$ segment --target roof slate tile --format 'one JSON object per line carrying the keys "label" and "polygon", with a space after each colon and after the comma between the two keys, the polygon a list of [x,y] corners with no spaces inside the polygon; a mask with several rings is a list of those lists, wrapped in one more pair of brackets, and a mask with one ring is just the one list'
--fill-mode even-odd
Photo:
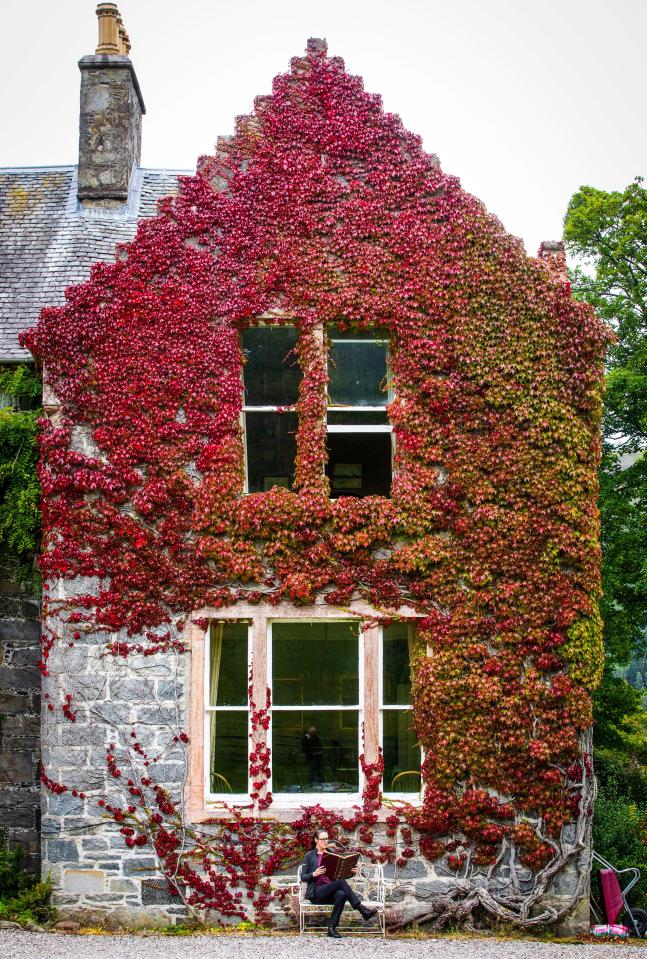
{"label": "roof slate tile", "polygon": [[123,210],[111,211],[82,209],[76,198],[76,166],[43,168],[0,169],[0,362],[30,359],[30,354],[18,344],[18,333],[35,325],[42,307],[62,305],[65,299],[65,288],[88,279],[91,267],[96,261],[114,262],[116,245],[133,240],[138,220],[156,215],[158,199],[178,193],[178,177],[191,171],[139,169],[134,173],[129,202]]}

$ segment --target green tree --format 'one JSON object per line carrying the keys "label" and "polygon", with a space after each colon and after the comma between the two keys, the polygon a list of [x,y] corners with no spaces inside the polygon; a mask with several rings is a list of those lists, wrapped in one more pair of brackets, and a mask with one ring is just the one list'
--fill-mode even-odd
{"label": "green tree", "polygon": [[40,530],[39,496],[40,489],[36,474],[38,420],[41,413],[40,406],[41,384],[32,367],[22,365],[0,369],[0,491],[0,550],[17,568],[20,579],[31,578],[34,573],[34,559],[38,546]]}
{"label": "green tree", "polygon": [[[647,359],[647,193],[639,177],[622,192],[605,192],[585,185],[571,198],[563,225],[567,249],[583,265],[570,273],[575,294],[593,305],[599,315],[611,325],[617,338],[608,355],[600,489],[601,530],[603,555],[603,597],[601,608],[604,625],[606,663],[603,679],[594,699],[596,753],[600,775],[601,797],[597,812],[596,843],[606,834],[602,819],[611,807],[629,812],[637,800],[634,789],[623,794],[624,785],[632,776],[642,782],[647,796],[647,741],[641,693],[622,678],[619,670],[644,651],[647,622]],[[612,859],[615,847],[612,842],[607,852]],[[611,779],[605,773],[613,768]]]}

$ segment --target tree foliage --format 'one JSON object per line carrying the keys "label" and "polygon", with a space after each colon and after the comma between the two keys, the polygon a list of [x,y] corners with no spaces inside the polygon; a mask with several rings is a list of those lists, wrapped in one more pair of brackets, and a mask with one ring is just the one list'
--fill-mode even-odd
{"label": "tree foliage", "polygon": [[31,576],[40,533],[40,515],[39,508],[40,488],[35,470],[41,385],[38,377],[31,366],[22,365],[0,370],[0,392],[6,404],[0,408],[0,550],[17,565],[22,578]]}
{"label": "tree foliage", "polygon": [[595,848],[618,866],[639,865],[644,861],[644,811],[647,800],[647,715],[642,706],[642,694],[617,673],[644,650],[647,617],[647,402],[647,193],[639,177],[622,192],[606,192],[587,186],[580,189],[570,201],[565,220],[564,235],[569,251],[581,260],[582,266],[571,273],[576,295],[590,303],[613,328],[617,338],[608,354],[602,460],[600,472],[600,501],[603,560],[603,596],[601,611],[603,618],[606,662],[603,680],[594,697],[596,763],[601,787],[594,827]]}
{"label": "tree foliage", "polygon": [[577,295],[594,306],[599,315],[612,325],[617,338],[609,351],[603,429],[603,458],[600,476],[600,501],[602,526],[605,642],[608,666],[627,665],[633,651],[640,648],[647,619],[647,527],[645,523],[647,492],[647,463],[644,454],[647,444],[647,193],[639,177],[620,194],[583,186],[571,199],[565,219],[564,235],[569,251],[582,259],[586,268],[573,271],[572,278]]}
{"label": "tree foliage", "polygon": [[572,197],[565,217],[564,236],[569,251],[595,270],[592,274],[581,269],[575,270],[572,277],[577,294],[596,308],[597,314],[612,326],[618,339],[609,352],[605,409],[604,436],[608,454],[644,452],[647,445],[647,246],[647,191],[642,185],[642,179],[638,178],[622,192],[605,192],[585,185]]}

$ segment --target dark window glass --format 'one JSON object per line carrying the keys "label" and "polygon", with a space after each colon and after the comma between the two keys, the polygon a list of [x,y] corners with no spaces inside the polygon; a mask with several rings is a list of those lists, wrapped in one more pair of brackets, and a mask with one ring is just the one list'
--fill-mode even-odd
{"label": "dark window glass", "polygon": [[371,332],[352,334],[346,334],[344,339],[340,339],[335,331],[328,330],[331,340],[329,358],[329,402],[335,405],[362,406],[374,406],[385,405],[387,401],[386,388],[387,364],[387,340]]}
{"label": "dark window glass", "polygon": [[247,706],[248,696],[248,626],[244,623],[212,623],[210,629],[210,638],[209,685],[210,693],[209,704],[213,706]]}
{"label": "dark window glass", "polygon": [[297,415],[293,413],[258,413],[249,411],[245,413],[248,486],[248,492],[260,492],[268,490],[275,486],[289,487],[293,483],[296,448]]}
{"label": "dark window glass", "polygon": [[411,725],[411,710],[383,710],[383,742],[384,770],[383,787],[386,792],[416,793],[420,791],[421,778],[420,774],[421,758],[420,749]]}
{"label": "dark window glass", "polygon": [[357,425],[365,426],[368,425],[388,425],[389,421],[386,412],[371,412],[353,411],[341,412],[329,409],[327,413],[327,422],[329,426],[334,425],[348,426]]}
{"label": "dark window glass", "polygon": [[210,728],[211,756],[210,790],[215,793],[246,793],[248,789],[247,768],[247,759],[249,751],[248,726],[248,711],[219,711],[208,712]]}
{"label": "dark window glass", "polygon": [[318,711],[310,710],[272,711],[272,759],[273,793],[321,792],[326,793],[357,792],[359,787],[358,769],[359,715],[357,710]]}
{"label": "dark window glass", "polygon": [[272,624],[272,698],[274,706],[311,705],[357,705],[359,701],[358,658],[358,624],[353,622],[311,623],[305,622],[291,623]]}
{"label": "dark window glass", "polygon": [[410,657],[409,644],[409,628],[406,623],[395,623],[383,629],[383,704],[388,705],[409,705],[411,701]]}
{"label": "dark window glass", "polygon": [[251,327],[244,330],[242,338],[245,361],[244,370],[245,404],[253,406],[283,406],[292,405],[297,402],[301,373],[294,348],[297,341],[297,330],[293,327],[266,326],[268,327]]}
{"label": "dark window glass", "polygon": [[390,496],[391,483],[391,435],[387,433],[327,433],[328,461],[326,472],[330,480],[332,497],[349,496],[363,497],[370,495]]}

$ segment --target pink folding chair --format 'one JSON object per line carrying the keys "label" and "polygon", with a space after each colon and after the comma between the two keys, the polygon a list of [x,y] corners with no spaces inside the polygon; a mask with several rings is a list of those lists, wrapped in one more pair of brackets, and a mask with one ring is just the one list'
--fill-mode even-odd
{"label": "pink folding chair", "polygon": [[[602,901],[607,922],[611,926],[616,925],[620,916],[625,913],[636,936],[642,938],[647,930],[647,914],[644,910],[630,907],[627,898],[627,894],[640,879],[640,871],[634,867],[619,870],[594,851],[592,859],[602,866],[598,874]],[[602,918],[600,907],[592,897],[591,908],[594,916],[600,922]],[[630,874],[629,882],[622,888],[618,876]]]}

